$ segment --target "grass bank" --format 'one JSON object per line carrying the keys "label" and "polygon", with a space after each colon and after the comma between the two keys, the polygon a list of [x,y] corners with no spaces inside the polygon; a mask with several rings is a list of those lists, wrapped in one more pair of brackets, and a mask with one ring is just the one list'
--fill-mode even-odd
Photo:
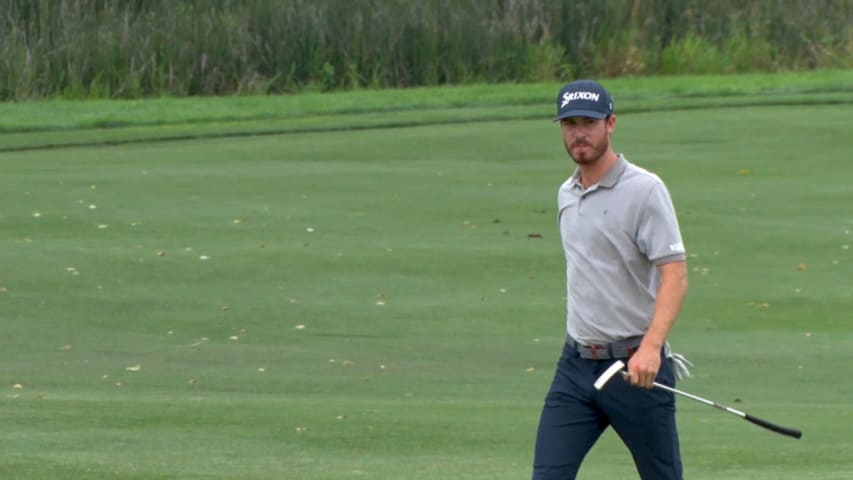
{"label": "grass bank", "polygon": [[[487,120],[546,119],[553,114],[553,101],[560,84],[542,83],[378,90],[274,96],[188,98],[175,99],[74,101],[60,100],[0,104],[0,150],[8,150],[182,139],[255,135],[468,122]],[[623,78],[602,80],[615,95],[617,113],[724,107],[744,107],[764,105],[847,104],[853,102],[853,70],[826,70],[800,73]]]}

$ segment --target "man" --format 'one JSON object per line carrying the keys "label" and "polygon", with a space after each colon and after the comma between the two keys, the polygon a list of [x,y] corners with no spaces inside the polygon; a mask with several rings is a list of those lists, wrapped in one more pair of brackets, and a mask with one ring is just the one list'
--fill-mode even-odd
{"label": "man", "polygon": [[[616,125],[611,94],[596,81],[580,80],[565,85],[558,95],[556,121],[560,122],[565,149],[577,166],[572,176],[560,187],[558,195],[558,220],[567,268],[567,339],[542,411],[536,440],[533,480],[574,479],[585,455],[608,426],[612,426],[631,453],[642,480],[670,480],[683,478],[675,419],[675,395],[652,387],[654,380],[673,387],[679,356],[674,360],[665,341],[682,307],[687,288],[685,253],[675,213],[668,190],[657,176],[631,163],[612,149],[611,137]],[[615,378],[600,392],[593,389],[594,380],[618,358],[627,363],[628,379]]]}

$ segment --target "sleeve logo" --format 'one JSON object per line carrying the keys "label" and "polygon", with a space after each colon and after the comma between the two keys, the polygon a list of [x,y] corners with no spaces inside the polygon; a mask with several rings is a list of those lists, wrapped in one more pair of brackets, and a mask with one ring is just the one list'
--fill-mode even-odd
{"label": "sleeve logo", "polygon": [[670,244],[669,247],[670,251],[679,253],[683,253],[685,251],[684,247],[683,242],[677,242],[679,243]]}

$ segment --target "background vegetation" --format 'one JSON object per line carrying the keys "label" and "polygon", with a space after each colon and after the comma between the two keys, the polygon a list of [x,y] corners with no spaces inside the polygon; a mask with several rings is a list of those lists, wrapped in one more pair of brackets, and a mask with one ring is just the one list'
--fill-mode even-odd
{"label": "background vegetation", "polygon": [[703,0],[431,0],[266,0],[244,1],[214,0],[0,0],[0,100],[52,97],[97,98],[274,93],[368,87],[401,87],[489,82],[545,82],[573,77],[795,70],[853,67],[853,0],[721,0],[709,3]]}

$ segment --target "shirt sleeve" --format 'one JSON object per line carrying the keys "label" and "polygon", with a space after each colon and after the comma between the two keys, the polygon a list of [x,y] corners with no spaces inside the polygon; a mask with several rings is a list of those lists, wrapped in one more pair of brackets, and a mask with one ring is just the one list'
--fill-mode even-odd
{"label": "shirt sleeve", "polygon": [[668,191],[662,182],[656,182],[651,189],[639,216],[639,226],[637,232],[637,244],[641,252],[653,263],[657,265],[684,260],[686,255],[674,207]]}

